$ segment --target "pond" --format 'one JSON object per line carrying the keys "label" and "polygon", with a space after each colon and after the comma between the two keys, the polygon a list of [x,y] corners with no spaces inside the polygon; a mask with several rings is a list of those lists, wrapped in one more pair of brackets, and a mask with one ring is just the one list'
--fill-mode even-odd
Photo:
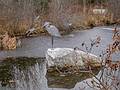
{"label": "pond", "polygon": [[61,75],[56,71],[51,71],[46,69],[46,65],[45,58],[31,58],[23,57],[19,57],[17,58],[7,58],[0,62],[0,90],[54,90],[52,89],[56,90],[60,89],[61,90],[65,90],[63,89],[70,90],[75,88],[76,83],[80,82],[86,79],[91,77],[91,75],[87,72],[76,73],[76,74]]}
{"label": "pond", "polygon": [[[48,71],[46,67],[46,65],[45,58],[41,58],[41,57],[45,57],[46,50],[49,48],[51,48],[51,37],[49,36],[42,36],[38,37],[26,38],[21,39],[22,43],[22,45],[21,47],[11,51],[0,51],[0,90],[80,90],[80,87],[82,87],[82,85],[78,83],[80,83],[84,80],[91,77],[91,75],[87,72],[75,73],[77,74],[60,75],[58,72],[54,71]],[[102,28],[114,28],[111,26],[107,27],[103,26],[105,27],[96,27],[90,30],[78,31],[72,32],[71,35],[66,35],[61,38],[55,38],[54,43],[54,47],[67,48],[71,48],[78,47],[83,50],[85,50],[85,48],[83,48],[81,44],[84,42],[89,46],[91,42],[90,43],[90,39],[94,39],[98,36],[100,36],[102,40],[98,47],[94,47],[92,53],[98,56],[100,55],[102,51],[106,49],[106,48],[112,40],[112,30],[106,30]],[[114,60],[118,60],[120,57],[120,52],[113,56]],[[97,69],[96,73],[96,75],[98,71]],[[4,61],[3,59],[4,57]]]}

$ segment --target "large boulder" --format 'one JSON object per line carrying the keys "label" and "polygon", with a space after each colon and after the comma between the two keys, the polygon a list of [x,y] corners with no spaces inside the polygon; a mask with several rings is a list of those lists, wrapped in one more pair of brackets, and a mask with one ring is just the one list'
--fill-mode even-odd
{"label": "large boulder", "polygon": [[56,66],[60,67],[64,67],[65,65],[72,66],[76,66],[85,67],[85,66],[87,63],[92,65],[95,66],[99,66],[101,61],[100,58],[95,55],[88,53],[85,52],[80,50],[75,50],[71,48],[50,48],[52,49],[48,49],[46,54],[46,58],[48,67]]}

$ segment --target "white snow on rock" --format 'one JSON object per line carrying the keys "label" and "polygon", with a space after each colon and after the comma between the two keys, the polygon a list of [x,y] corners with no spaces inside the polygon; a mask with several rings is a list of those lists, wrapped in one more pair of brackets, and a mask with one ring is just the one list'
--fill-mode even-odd
{"label": "white snow on rock", "polygon": [[46,57],[48,67],[54,66],[58,66],[63,67],[66,65],[75,66],[84,66],[85,62],[84,64],[85,61],[82,59],[86,59],[89,58],[91,61],[92,62],[100,63],[100,58],[99,58],[95,55],[81,51],[82,50],[75,50],[71,48],[50,48],[47,50]]}
{"label": "white snow on rock", "polygon": [[63,49],[59,48],[52,48],[47,50],[47,54],[50,56],[54,59],[60,57],[62,57],[69,54],[74,50],[70,48],[61,48]]}

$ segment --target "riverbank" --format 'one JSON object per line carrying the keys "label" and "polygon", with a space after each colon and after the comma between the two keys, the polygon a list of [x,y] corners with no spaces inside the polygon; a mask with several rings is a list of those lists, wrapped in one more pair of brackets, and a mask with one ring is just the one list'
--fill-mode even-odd
{"label": "riverbank", "polygon": [[[91,29],[95,27],[105,26],[109,26],[117,24],[119,24],[119,22],[112,21],[106,20],[108,19],[103,19],[103,17],[98,16],[98,17],[96,16],[94,18],[92,15],[90,19],[90,17],[87,19],[83,21],[79,22],[77,21],[73,23],[71,23],[72,25],[71,27],[60,25],[55,24],[55,25],[59,30],[62,35],[66,35],[74,31],[78,30],[82,31],[81,30]],[[17,37],[25,37],[25,35],[26,31],[31,27],[26,26],[22,25],[24,26],[18,26],[20,25],[16,26],[19,28],[14,29],[9,27],[8,25],[7,28],[5,24],[4,26],[0,26],[0,37],[6,33],[4,32],[8,32],[8,34],[12,37],[16,36]],[[33,23],[33,28],[34,26],[36,30],[29,36],[39,36],[48,35],[47,31],[42,28],[42,24],[37,22],[34,24]],[[53,24],[56,23],[58,22],[54,22],[53,20]],[[99,17],[98,21],[97,19],[97,18]],[[65,23],[68,24],[70,23]]]}

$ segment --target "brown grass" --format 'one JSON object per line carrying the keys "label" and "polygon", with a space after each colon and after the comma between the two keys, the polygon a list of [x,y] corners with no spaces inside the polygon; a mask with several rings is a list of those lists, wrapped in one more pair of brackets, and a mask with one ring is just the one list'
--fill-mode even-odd
{"label": "brown grass", "polygon": [[85,14],[82,12],[83,8],[81,5],[70,5],[72,6],[68,6],[64,8],[60,11],[59,12],[59,8],[57,9],[52,9],[56,7],[49,7],[49,13],[45,14],[41,14],[40,17],[39,21],[38,22],[34,22],[32,21],[32,17],[30,17],[30,19],[22,17],[24,18],[21,20],[14,20],[11,18],[8,19],[7,17],[0,17],[0,35],[3,35],[6,31],[10,33],[8,34],[12,36],[20,35],[24,35],[27,30],[33,26],[36,28],[36,33],[37,35],[41,35],[42,33],[46,33],[41,26],[42,26],[44,21],[50,21],[59,28],[59,30],[64,32],[68,31],[66,27],[64,25],[65,21],[72,23],[73,25],[74,30],[90,28],[96,26],[106,25],[110,24],[114,22],[113,19],[113,15],[109,13],[108,13],[104,15],[96,15],[92,13],[92,8],[91,6],[91,11],[89,10],[88,9],[90,8],[87,8],[86,14]]}

